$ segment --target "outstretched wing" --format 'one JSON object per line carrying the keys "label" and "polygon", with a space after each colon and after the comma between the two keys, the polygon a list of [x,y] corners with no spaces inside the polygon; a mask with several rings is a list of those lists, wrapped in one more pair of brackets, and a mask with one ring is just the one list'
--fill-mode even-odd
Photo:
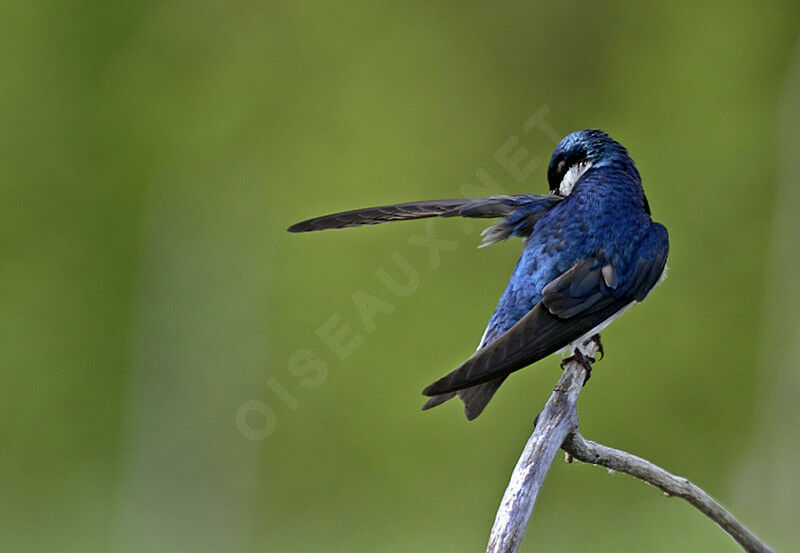
{"label": "outstretched wing", "polygon": [[300,222],[289,227],[288,232],[303,232],[377,224],[394,221],[435,217],[454,217],[487,218],[516,216],[510,230],[502,238],[525,231],[529,235],[534,223],[562,198],[553,195],[519,194],[479,198],[447,199],[405,203],[354,210],[327,215]]}
{"label": "outstretched wing", "polygon": [[629,275],[622,282],[617,268],[603,260],[601,255],[580,260],[570,269],[543,289],[541,301],[519,321],[492,343],[480,349],[468,360],[447,375],[428,386],[422,393],[427,396],[435,396],[471,387],[514,372],[561,349],[606,321],[633,302],[642,300],[658,281],[663,273],[668,253],[668,242],[666,229],[658,223],[652,223],[650,231],[640,245],[638,258]]}

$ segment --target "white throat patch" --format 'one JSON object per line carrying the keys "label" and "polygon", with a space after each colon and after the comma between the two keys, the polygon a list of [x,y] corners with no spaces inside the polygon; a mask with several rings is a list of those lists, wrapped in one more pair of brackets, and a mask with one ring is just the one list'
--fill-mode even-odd
{"label": "white throat patch", "polygon": [[570,194],[579,178],[592,166],[591,162],[585,161],[571,166],[565,174],[559,186],[558,194],[565,197]]}

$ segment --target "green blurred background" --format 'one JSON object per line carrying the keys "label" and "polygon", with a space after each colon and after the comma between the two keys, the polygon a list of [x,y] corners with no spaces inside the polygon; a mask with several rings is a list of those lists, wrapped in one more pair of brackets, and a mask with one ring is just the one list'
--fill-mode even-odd
{"label": "green blurred background", "polygon": [[[481,192],[545,192],[545,165],[554,145],[550,132],[522,127],[536,113],[560,136],[578,128],[601,127],[628,147],[638,165],[655,218],[671,230],[670,277],[650,298],[603,334],[607,353],[580,399],[581,430],[590,438],[643,455],[700,484],[778,551],[796,549],[800,503],[800,376],[800,243],[800,68],[797,3],[620,3],[599,7],[596,2],[486,3],[6,2],[0,5],[1,232],[0,295],[0,549],[7,551],[319,552],[483,551],[501,494],[535,417],[560,373],[555,357],[514,375],[479,419],[468,424],[455,402],[422,414],[420,390],[473,352],[520,251],[519,241],[478,250],[480,224],[452,221],[416,222],[310,235],[289,235],[287,225],[328,211]],[[692,508],[623,475],[558,461],[549,475],[522,546],[523,551],[737,552],[734,542]],[[397,297],[380,282],[381,268],[399,277],[398,255],[419,277],[411,293]],[[506,144],[526,149],[533,173],[514,178],[495,157]],[[318,336],[325,323],[350,326],[351,351],[340,356]],[[448,244],[436,260],[412,240],[431,231]],[[353,303],[366,294],[384,302],[373,320],[362,321]]]}

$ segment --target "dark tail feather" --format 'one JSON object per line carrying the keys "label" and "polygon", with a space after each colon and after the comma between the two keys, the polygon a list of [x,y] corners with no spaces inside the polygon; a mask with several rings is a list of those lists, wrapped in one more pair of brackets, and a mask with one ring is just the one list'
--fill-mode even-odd
{"label": "dark tail feather", "polygon": [[421,410],[426,410],[439,405],[451,399],[457,395],[463,402],[466,416],[468,420],[473,420],[479,416],[507,376],[506,375],[478,385],[460,390],[457,392],[451,392],[431,397],[423,406]]}
{"label": "dark tail feather", "polygon": [[423,411],[437,406],[455,397],[456,393],[455,392],[447,393],[431,397],[430,397],[422,407]]}
{"label": "dark tail feather", "polygon": [[479,416],[507,376],[507,375],[491,380],[476,386],[460,390],[456,393],[464,403],[464,408],[466,416],[468,420],[473,420]]}

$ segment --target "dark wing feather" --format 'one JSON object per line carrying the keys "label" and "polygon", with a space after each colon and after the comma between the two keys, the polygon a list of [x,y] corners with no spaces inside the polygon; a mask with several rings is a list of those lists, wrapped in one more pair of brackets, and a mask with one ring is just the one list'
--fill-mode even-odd
{"label": "dark wing feather", "polygon": [[541,196],[532,195],[529,197],[520,199],[517,203],[518,208],[496,224],[482,231],[482,244],[478,247],[484,247],[506,239],[512,236],[526,237],[531,235],[536,222],[543,216],[563,198],[555,195]]}
{"label": "dark wing feather", "polygon": [[484,218],[507,217],[520,207],[543,204],[537,211],[543,214],[561,198],[554,196],[530,194],[521,194],[480,198],[447,199],[405,203],[367,208],[331,214],[307,220],[288,227],[288,232],[305,232],[377,224],[394,221],[425,218],[437,216],[442,217],[460,216],[474,218]]}
{"label": "dark wing feather", "polygon": [[624,307],[627,302],[615,302],[602,310],[569,319],[565,321],[550,313],[541,301],[519,321],[496,340],[487,346],[477,351],[473,356],[452,372],[428,386],[422,393],[427,396],[433,396],[463,389],[509,374],[533,363],[557,351],[580,337]]}
{"label": "dark wing feather", "polygon": [[[542,291],[542,302],[549,312],[561,319],[568,319],[583,314],[588,314],[604,308],[615,300],[609,287],[603,277],[603,263],[596,257],[591,257],[578,262],[565,273],[545,286]],[[614,265],[608,264],[612,271]]]}
{"label": "dark wing feather", "polygon": [[[435,396],[468,388],[511,373],[535,362],[561,349],[602,323],[633,301],[641,301],[658,281],[664,270],[668,252],[666,232],[663,226],[653,222],[650,232],[640,247],[640,254],[630,275],[620,287],[614,269],[603,272],[604,262],[596,257],[580,260],[568,271],[545,287],[542,300],[511,328],[486,347],[480,349],[468,360],[447,375],[428,386],[422,393],[428,396]],[[618,285],[614,290],[608,286],[607,280]]]}

